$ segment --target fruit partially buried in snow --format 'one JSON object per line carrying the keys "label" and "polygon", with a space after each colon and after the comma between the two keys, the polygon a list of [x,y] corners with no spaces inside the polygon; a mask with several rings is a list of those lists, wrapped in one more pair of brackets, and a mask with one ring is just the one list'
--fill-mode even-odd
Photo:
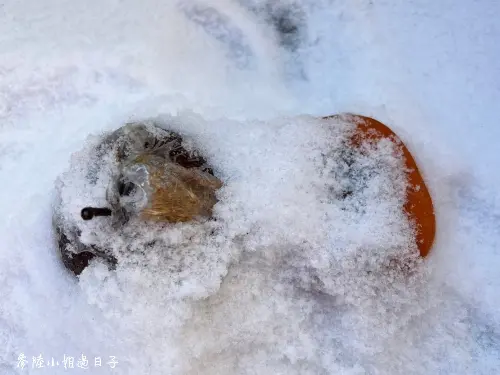
{"label": "fruit partially buried in snow", "polygon": [[408,149],[396,134],[386,126],[380,122],[372,118],[364,116],[351,114],[343,114],[324,117],[324,119],[338,119],[355,124],[356,128],[350,140],[350,146],[357,148],[364,142],[376,142],[382,139],[389,140],[401,148],[404,160],[408,182],[408,186],[406,192],[406,201],[404,205],[404,209],[409,219],[415,227],[416,231],[416,239],[419,252],[422,257],[426,257],[429,253],[432,247],[434,241],[436,229],[435,213],[431,196],[415,161]]}
{"label": "fruit partially buried in snow", "polygon": [[[88,169],[83,175],[82,188],[92,186],[97,191],[103,190],[98,185],[108,183],[105,200],[105,207],[85,206],[79,211],[80,217],[76,219],[71,197],[66,198],[65,185],[73,181],[59,181],[58,204],[54,212],[53,221],[62,261],[69,270],[78,276],[94,257],[98,257],[104,260],[113,268],[118,262],[108,249],[104,248],[88,239],[89,227],[88,222],[94,220],[107,220],[100,229],[109,228],[117,231],[133,218],[145,221],[154,222],[176,223],[211,217],[213,207],[217,201],[215,192],[223,185],[201,155],[195,150],[186,149],[179,134],[161,128],[152,124],[130,123],[103,138],[99,143],[89,150],[90,162],[84,166],[72,166],[72,172],[78,174],[80,169]],[[111,170],[108,180],[100,180],[107,170]],[[81,238],[84,231],[87,239]]]}
{"label": "fruit partially buried in snow", "polygon": [[[132,123],[124,126],[104,137],[100,141],[78,154],[68,176],[60,180],[58,192],[58,203],[54,211],[53,221],[62,260],[66,268],[78,275],[86,268],[91,260],[97,257],[105,261],[112,268],[118,263],[112,252],[93,237],[95,231],[106,234],[120,235],[120,230],[132,219],[150,223],[170,223],[187,222],[201,218],[211,218],[213,207],[217,201],[215,192],[223,185],[197,150],[190,150],[180,135],[152,124]],[[431,197],[414,159],[406,147],[392,130],[376,120],[362,116],[346,114],[324,117],[349,122],[355,125],[355,129],[346,145],[346,149],[360,149],[364,142],[377,142],[382,139],[389,140],[402,150],[408,184],[404,210],[415,227],[417,246],[422,257],[427,256],[433,244],[435,233],[435,216]],[[103,196],[92,205],[94,189]],[[80,202],[81,207],[75,206],[74,199]],[[79,164],[87,156],[87,163]],[[73,189],[73,195],[67,193]]]}

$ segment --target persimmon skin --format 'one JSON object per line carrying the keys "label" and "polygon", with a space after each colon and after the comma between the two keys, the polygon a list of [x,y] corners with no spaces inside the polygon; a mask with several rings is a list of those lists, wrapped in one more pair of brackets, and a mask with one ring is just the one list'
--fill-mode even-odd
{"label": "persimmon skin", "polygon": [[378,121],[372,118],[360,115],[350,114],[340,114],[323,117],[323,119],[337,119],[350,122],[356,125],[356,129],[350,140],[353,147],[359,146],[363,140],[377,141],[386,138],[401,147],[405,164],[408,181],[408,185],[404,209],[409,218],[415,226],[416,230],[416,240],[420,255],[425,258],[429,253],[433,245],[436,231],[436,224],[435,213],[431,196],[415,161],[408,149],[401,140],[390,128]]}

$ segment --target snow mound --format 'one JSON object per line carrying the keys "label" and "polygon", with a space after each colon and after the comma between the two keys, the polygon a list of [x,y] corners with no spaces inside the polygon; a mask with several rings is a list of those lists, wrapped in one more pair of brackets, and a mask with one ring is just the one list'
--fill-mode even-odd
{"label": "snow mound", "polygon": [[[58,184],[61,200],[58,214],[80,227],[82,241],[110,249],[117,260],[116,269],[108,268],[103,261],[94,260],[78,279],[89,303],[96,305],[109,317],[139,321],[163,314],[160,325],[166,324],[172,336],[184,335],[185,350],[199,352],[193,356],[205,355],[219,345],[230,345],[236,334],[258,335],[265,345],[276,345],[278,357],[288,350],[285,337],[298,331],[266,335],[266,324],[281,326],[274,315],[281,311],[289,311],[299,295],[307,309],[317,299],[334,299],[336,304],[351,311],[350,327],[368,339],[389,337],[413,316],[423,313],[428,308],[425,269],[421,267],[413,229],[403,210],[407,183],[401,152],[393,142],[383,140],[353,148],[346,145],[354,130],[354,125],[341,119],[321,119],[308,116],[261,121],[236,122],[226,119],[206,120],[192,113],[175,117],[162,115],[152,120],[158,125],[181,134],[187,144],[201,151],[225,185],[218,191],[218,202],[214,208],[214,220],[170,224],[148,223],[134,218],[117,230],[106,217],[83,222],[79,216],[82,206],[106,206],[106,192],[116,168],[109,152],[97,153],[96,149],[106,134],[90,136],[82,150],[73,154],[69,169],[60,177]],[[229,326],[246,309],[258,309],[274,319],[261,326],[251,319],[240,328]],[[200,329],[211,331],[220,325],[220,332],[228,340],[191,343],[190,332]],[[269,301],[263,294],[264,305],[255,306],[254,299],[262,292],[261,288],[269,289]],[[373,326],[384,327],[382,332]],[[187,359],[178,363],[192,363]]]}

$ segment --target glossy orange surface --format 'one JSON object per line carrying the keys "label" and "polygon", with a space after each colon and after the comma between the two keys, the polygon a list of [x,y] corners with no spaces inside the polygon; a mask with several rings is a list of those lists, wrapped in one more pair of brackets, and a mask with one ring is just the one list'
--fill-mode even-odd
{"label": "glossy orange surface", "polygon": [[405,211],[415,226],[417,231],[416,235],[417,245],[421,256],[424,257],[428,255],[432,247],[435,238],[436,226],[435,214],[432,199],[426,185],[415,161],[408,149],[395,133],[385,125],[375,119],[363,116],[350,114],[326,116],[324,119],[334,118],[351,122],[357,125],[356,130],[351,139],[352,145],[355,147],[360,144],[363,140],[370,140],[375,141],[386,138],[398,144],[402,149],[407,171],[408,183],[406,202],[404,206]]}

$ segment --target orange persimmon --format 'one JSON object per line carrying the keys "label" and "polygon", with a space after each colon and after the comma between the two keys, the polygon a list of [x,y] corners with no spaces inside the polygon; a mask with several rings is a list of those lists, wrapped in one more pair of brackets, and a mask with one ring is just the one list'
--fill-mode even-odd
{"label": "orange persimmon", "polygon": [[388,139],[402,147],[404,160],[407,171],[408,185],[405,205],[404,209],[409,218],[415,226],[417,246],[422,257],[427,256],[430,251],[434,241],[436,226],[435,214],[431,196],[413,157],[407,148],[398,136],[390,129],[380,122],[372,118],[364,116],[351,114],[342,114],[323,117],[323,119],[338,119],[350,122],[356,125],[356,130],[351,138],[351,142],[354,147],[358,145],[364,140],[369,140],[376,141],[384,138]]}

